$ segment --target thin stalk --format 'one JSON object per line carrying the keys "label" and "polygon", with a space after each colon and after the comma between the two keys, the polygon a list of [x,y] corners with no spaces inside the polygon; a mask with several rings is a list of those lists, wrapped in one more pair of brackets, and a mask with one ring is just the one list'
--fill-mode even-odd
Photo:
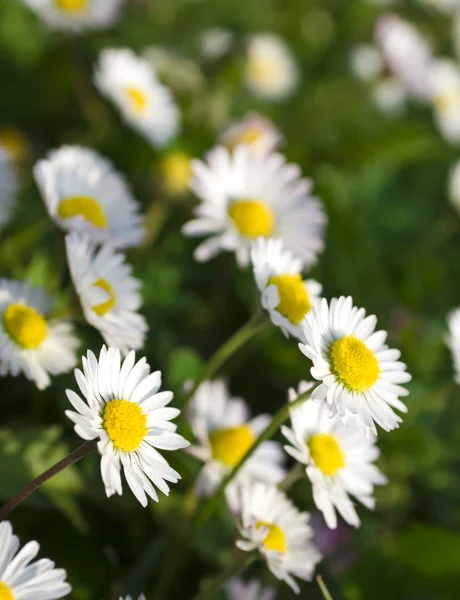
{"label": "thin stalk", "polygon": [[197,594],[192,600],[208,600],[214,597],[215,594],[222,589],[225,584],[233,577],[240,575],[247,567],[255,561],[257,557],[256,553],[249,554],[245,553],[241,553],[237,558],[233,564],[232,564],[213,580],[210,583],[205,589]]}
{"label": "thin stalk", "polygon": [[287,490],[291,488],[293,484],[300,480],[304,478],[305,472],[305,468],[301,463],[296,463],[281,482],[276,486],[281,490]]}
{"label": "thin stalk", "polygon": [[316,578],[316,580],[320,589],[325,600],[333,600],[333,599],[326,586],[322,578],[319,574]]}
{"label": "thin stalk", "polygon": [[66,468],[80,460],[95,450],[97,446],[97,440],[92,440],[84,443],[70,454],[59,462],[36,478],[5,504],[0,508],[0,522],[6,518],[10,512],[25,500],[44,483],[52,477]]}

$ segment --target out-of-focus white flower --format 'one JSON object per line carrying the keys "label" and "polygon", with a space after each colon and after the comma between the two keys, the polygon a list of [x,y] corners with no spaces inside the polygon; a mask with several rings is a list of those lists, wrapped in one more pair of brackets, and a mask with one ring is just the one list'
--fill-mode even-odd
{"label": "out-of-focus white flower", "polygon": [[[129,595],[125,597],[127,598],[120,597],[120,599],[118,600],[135,600]],[[146,600],[146,598],[144,594],[141,594],[138,598],[138,600]]]}
{"label": "out-of-focus white flower", "polygon": [[268,568],[279,579],[286,582],[297,594],[300,590],[294,577],[309,581],[313,576],[316,565],[322,558],[312,540],[313,532],[309,524],[310,517],[308,513],[301,513],[285,495],[275,487],[260,483],[251,482],[241,486],[241,511],[238,525],[241,537],[237,542],[237,546],[244,551],[258,550],[267,563]]}
{"label": "out-of-focus white flower", "polygon": [[434,62],[430,71],[430,76],[431,92],[435,115],[438,127],[443,137],[449,142],[454,144],[460,142],[460,71],[453,61],[447,59],[443,59]]}
{"label": "out-of-focus white flower", "polygon": [[303,266],[308,267],[312,265],[323,248],[323,234],[326,220],[321,201],[310,194],[313,186],[310,180],[301,178],[300,168],[294,164],[289,164],[281,154],[275,153],[253,154],[247,146],[241,145],[236,147],[233,153],[224,147],[218,146],[208,153],[205,162],[196,160],[192,162],[193,178],[190,188],[201,198],[201,203],[195,210],[196,218],[185,225],[183,231],[186,235],[195,236],[212,235],[197,247],[194,257],[199,261],[207,261],[223,250],[235,251],[238,265],[244,267],[248,265],[251,243],[258,237],[273,237],[282,239],[286,247],[302,260]]}
{"label": "out-of-focus white flower", "polygon": [[44,389],[51,383],[50,375],[57,375],[68,371],[74,367],[77,361],[75,353],[79,344],[70,321],[62,319],[47,319],[52,305],[51,300],[43,289],[33,289],[28,282],[0,279],[0,376],[10,375],[17,376],[21,371],[30,380],[34,381],[39,389]]}
{"label": "out-of-focus white flower", "polygon": [[455,208],[460,212],[460,161],[453,166],[450,172],[449,179],[448,189],[449,197],[450,201]]}
{"label": "out-of-focus white flower", "polygon": [[[360,527],[360,520],[349,495],[354,497],[368,508],[373,509],[376,504],[372,494],[375,485],[383,485],[388,481],[372,463],[379,457],[379,451],[375,444],[375,438],[368,440],[359,431],[354,424],[343,425],[340,416],[328,417],[326,404],[308,401],[290,410],[292,429],[282,425],[282,432],[291,445],[285,446],[285,450],[296,460],[306,466],[306,473],[313,485],[313,496],[316,506],[322,511],[328,527],[336,529],[337,523],[336,509],[351,526]],[[294,389],[289,389],[289,402],[293,401],[301,394],[312,388],[312,383],[301,382],[297,395]]]}
{"label": "out-of-focus white flower", "polygon": [[108,346],[118,347],[125,356],[129,351],[142,348],[148,328],[145,318],[138,313],[142,301],[140,293],[141,282],[132,276],[132,266],[126,262],[125,254],[116,252],[112,246],[107,243],[98,248],[89,235],[75,232],[66,236],[67,258],[72,279],[80,300],[86,320],[100,332]]}
{"label": "out-of-focus white flower", "polygon": [[460,384],[460,308],[457,308],[448,314],[447,321],[448,323],[449,335],[447,339],[447,343],[451,351],[455,371],[454,380],[457,384]]}
{"label": "out-of-focus white flower", "polygon": [[260,582],[256,580],[252,580],[245,582],[239,579],[232,579],[226,584],[225,589],[229,600],[273,600],[277,591],[274,587],[270,586],[263,587]]}
{"label": "out-of-focus white flower", "polygon": [[144,231],[138,203],[133,197],[122,175],[115,170],[111,162],[90,149],[76,146],[64,146],[56,150],[49,152],[46,158],[38,161],[34,168],[34,176],[49,214],[60,227],[68,231],[88,232],[97,242],[110,241],[116,248],[123,248],[142,245]]}
{"label": "out-of-focus white flower", "polygon": [[245,76],[246,84],[253,93],[263,98],[271,100],[281,100],[292,95],[299,84],[299,70],[291,52],[282,38],[274,34],[266,34],[255,34],[249,38],[247,46],[247,55],[245,69]]}
{"label": "out-of-focus white flower", "polygon": [[284,248],[282,240],[259,238],[252,244],[251,257],[256,283],[261,293],[261,304],[267,311],[273,324],[279,327],[286,336],[291,335],[305,342],[302,326],[303,319],[317,301],[322,289],[322,285],[311,279],[304,281],[301,276],[302,268],[301,261]]}
{"label": "out-of-focus white flower", "polygon": [[72,390],[66,390],[66,394],[75,411],[66,410],[66,414],[74,423],[74,431],[85,440],[99,439],[97,446],[101,457],[101,474],[108,497],[117,494],[122,495],[121,468],[133,493],[142,506],[147,506],[147,496],[158,502],[157,488],[166,495],[170,495],[167,482],[175,483],[181,478],[158,450],[175,450],[187,447],[190,443],[176,432],[176,425],[170,421],[180,414],[179,409],[167,407],[174,395],[169,391],[159,392],[161,384],[161,372],[157,371],[150,374],[150,368],[144,357],[135,364],[135,354],[132,350],[122,363],[119,349],[103,347],[98,358],[90,351],[83,359],[83,371],[75,369],[75,378],[84,400]]}
{"label": "out-of-focus white flower", "polygon": [[155,147],[162,147],[178,134],[179,128],[179,111],[168,89],[157,80],[154,70],[146,59],[138,57],[129,49],[120,49],[108,48],[101,51],[94,73],[94,82],[100,92],[108,98],[117,106],[126,122],[151,142]]}
{"label": "out-of-focus white flower", "polygon": [[43,21],[51,28],[77,32],[87,29],[95,29],[106,28],[112,25],[118,17],[122,0],[23,0],[23,2],[36,12]]}
{"label": "out-of-focus white flower", "polygon": [[432,53],[429,43],[413,26],[396,15],[388,13],[379,18],[376,25],[375,35],[377,43],[382,53],[383,59],[391,74],[396,77],[405,90],[412,98],[422,101],[428,100],[430,96],[429,73],[432,61]]}
{"label": "out-of-focus white flower", "polygon": [[236,146],[243,144],[249,147],[252,152],[259,154],[270,152],[275,150],[281,144],[283,137],[281,133],[271,120],[256,114],[248,114],[242,120],[233,122],[224,130],[218,141],[226,146],[231,150],[235,150]]}
{"label": "out-of-focus white flower", "polygon": [[353,48],[350,54],[350,64],[353,72],[358,78],[367,82],[375,80],[381,73],[383,69],[383,61],[377,48],[371,44],[360,44]]}
{"label": "out-of-focus white flower", "polygon": [[14,127],[0,127],[0,155],[4,150],[13,163],[20,163],[26,155],[28,151],[28,142],[24,133],[20,130]]}
{"label": "out-of-focus white flower", "polygon": [[0,145],[0,228],[9,220],[12,210],[17,190],[17,181],[12,162],[4,149]]}
{"label": "out-of-focus white flower", "polygon": [[376,81],[372,88],[372,96],[377,107],[384,113],[389,116],[398,116],[402,114],[407,105],[408,96],[404,88],[398,80],[394,77],[386,77]]}
{"label": "out-of-focus white flower", "polygon": [[227,54],[231,49],[234,43],[234,34],[229,30],[218,27],[214,27],[203,32],[201,39],[201,51],[203,56],[208,59],[216,60],[221,58]]}

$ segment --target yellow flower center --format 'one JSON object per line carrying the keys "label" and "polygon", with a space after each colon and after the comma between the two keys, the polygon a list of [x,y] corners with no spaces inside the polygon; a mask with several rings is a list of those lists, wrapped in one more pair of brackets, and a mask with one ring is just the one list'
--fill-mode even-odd
{"label": "yellow flower center", "polygon": [[257,144],[260,140],[262,136],[262,131],[254,127],[245,130],[235,135],[228,141],[227,145],[232,151],[237,145],[243,144],[251,146]]}
{"label": "yellow flower center", "polygon": [[284,532],[276,525],[267,523],[263,521],[257,521],[256,528],[258,529],[263,526],[268,528],[268,532],[263,542],[264,545],[267,550],[273,550],[282,553],[286,553],[286,541]]}
{"label": "yellow flower center", "polygon": [[57,8],[65,12],[74,13],[84,12],[88,7],[88,0],[55,0],[55,5],[56,3]]}
{"label": "yellow flower center", "polygon": [[260,236],[267,237],[271,235],[273,231],[275,223],[274,215],[271,209],[262,202],[254,199],[242,199],[232,203],[229,209],[229,216],[234,222],[239,232],[243,235],[251,238],[255,238]]}
{"label": "yellow flower center", "polygon": [[11,590],[7,585],[0,581],[0,600],[15,600],[14,596]]}
{"label": "yellow flower center", "polygon": [[108,311],[112,310],[115,305],[116,301],[116,297],[112,287],[107,280],[100,278],[92,285],[100,288],[109,294],[109,299],[102,303],[92,307],[93,311],[100,316],[105,315]]}
{"label": "yellow flower center", "polygon": [[132,108],[135,113],[139,116],[143,114],[147,110],[148,100],[147,95],[141,89],[134,87],[130,87],[125,90],[131,102]]}
{"label": "yellow flower center", "polygon": [[5,330],[11,339],[17,344],[26,349],[33,349],[39,347],[47,335],[47,323],[44,317],[34,309],[23,304],[11,304],[6,309],[3,315],[3,325]]}
{"label": "yellow flower center", "polygon": [[221,462],[225,465],[231,467],[235,466],[246,453],[255,441],[255,437],[250,429],[247,425],[242,425],[238,427],[219,430],[211,433],[209,437],[212,450],[213,458]]}
{"label": "yellow flower center", "polygon": [[438,111],[442,113],[447,112],[452,109],[460,105],[460,94],[458,90],[451,89],[438,94],[435,98],[435,104]]}
{"label": "yellow flower center", "polygon": [[27,143],[24,135],[19,130],[12,128],[4,128],[0,130],[0,144],[6,151],[12,160],[18,161],[22,159],[26,153],[27,149]]}
{"label": "yellow flower center", "polygon": [[308,447],[312,458],[318,468],[326,475],[331,476],[335,474],[339,469],[345,465],[343,454],[337,441],[333,435],[319,433],[313,435],[308,442]]}
{"label": "yellow flower center", "polygon": [[286,274],[270,277],[269,284],[277,285],[280,301],[276,308],[278,312],[288,319],[292,324],[298,324],[310,310],[312,305],[307,291],[300,275],[296,274]]}
{"label": "yellow flower center", "polygon": [[277,78],[279,69],[278,68],[278,64],[273,60],[269,59],[266,57],[252,57],[249,62],[248,69],[249,77],[257,83],[262,85],[269,84]]}
{"label": "yellow flower center", "polygon": [[147,432],[147,417],[136,403],[128,401],[124,399],[114,399],[106,405],[102,415],[103,421],[103,427],[113,444],[115,448],[124,452],[130,452],[134,451],[139,447]]}
{"label": "yellow flower center", "polygon": [[366,392],[375,384],[379,377],[380,371],[378,362],[372,351],[368,349],[364,343],[353,335],[349,335],[333,343],[329,352],[329,358],[331,366],[331,370],[340,382],[352,391],[359,392]]}
{"label": "yellow flower center", "polygon": [[64,220],[78,216],[82,216],[86,220],[94,226],[98,228],[104,228],[106,225],[106,217],[99,203],[94,199],[88,196],[71,196],[61,200],[58,207],[58,214],[60,218]]}
{"label": "yellow flower center", "polygon": [[190,159],[185,153],[175,152],[167,155],[162,161],[161,168],[163,174],[165,186],[170,193],[177,194],[182,193],[187,190],[192,174]]}

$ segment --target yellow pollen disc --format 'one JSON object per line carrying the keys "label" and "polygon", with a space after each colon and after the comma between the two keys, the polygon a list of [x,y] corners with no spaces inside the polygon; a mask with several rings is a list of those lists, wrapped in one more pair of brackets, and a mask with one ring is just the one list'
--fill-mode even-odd
{"label": "yellow pollen disc", "polygon": [[34,349],[40,346],[47,334],[47,323],[45,318],[38,312],[34,309],[23,304],[11,304],[6,309],[3,315],[3,325],[6,332],[15,343],[26,349]]}
{"label": "yellow pollen disc", "polygon": [[262,132],[257,128],[253,127],[254,128],[248,128],[240,133],[234,135],[229,141],[227,145],[232,151],[237,145],[244,144],[251,146],[257,144],[260,140],[262,136]]}
{"label": "yellow pollen disc", "polygon": [[229,209],[229,216],[234,222],[237,228],[242,235],[252,238],[255,238],[260,236],[267,237],[271,235],[273,231],[275,223],[274,215],[271,209],[263,203],[254,199],[242,199],[232,203]]}
{"label": "yellow pollen disc", "polygon": [[366,392],[375,384],[379,377],[380,371],[378,362],[372,351],[368,349],[364,343],[353,335],[350,335],[334,342],[330,348],[329,355],[331,370],[336,377],[341,382],[352,391],[359,392]]}
{"label": "yellow pollen disc", "polygon": [[139,116],[143,114],[146,110],[148,104],[148,100],[147,96],[141,89],[134,87],[130,87],[125,90],[131,102],[132,108],[135,113]]}
{"label": "yellow pollen disc", "polygon": [[342,452],[338,443],[334,436],[330,434],[323,434],[319,433],[314,435],[308,440],[308,445],[311,456],[316,465],[325,475],[330,476],[334,475],[345,464]]}
{"label": "yellow pollen disc", "polygon": [[56,3],[57,8],[65,12],[74,13],[84,12],[88,7],[88,0],[55,0],[55,5]]}
{"label": "yellow pollen disc", "polygon": [[247,425],[242,425],[238,427],[219,430],[211,433],[209,437],[213,458],[221,462],[227,466],[232,467],[236,465],[255,441],[254,435]]}
{"label": "yellow pollen disc", "polygon": [[170,193],[177,194],[185,192],[187,190],[192,174],[190,159],[185,153],[175,152],[167,155],[163,160],[161,165],[165,186]]}
{"label": "yellow pollen disc", "polygon": [[88,196],[71,196],[61,200],[57,209],[58,215],[63,220],[78,216],[82,216],[87,221],[97,228],[104,228],[106,225],[106,217],[99,203],[94,199]]}
{"label": "yellow pollen disc", "polygon": [[124,399],[114,399],[106,405],[102,415],[103,421],[103,427],[116,449],[126,452],[130,452],[134,451],[139,447],[147,432],[147,417],[136,403],[128,401]]}
{"label": "yellow pollen disc", "polygon": [[460,104],[460,93],[456,90],[449,90],[445,92],[438,94],[435,98],[435,104],[438,111],[442,113],[454,108]]}
{"label": "yellow pollen disc", "polygon": [[311,309],[311,302],[303,281],[300,275],[290,274],[284,274],[271,277],[268,283],[276,286],[278,290],[280,301],[276,309],[281,314],[294,324],[298,324]]}
{"label": "yellow pollen disc", "polygon": [[258,521],[256,527],[258,529],[263,526],[268,528],[268,532],[263,542],[264,545],[267,550],[273,550],[282,553],[286,553],[286,544],[285,535],[283,531],[276,525],[267,523],[263,521]]}
{"label": "yellow pollen disc", "polygon": [[104,315],[111,310],[112,310],[115,305],[116,301],[116,297],[112,287],[107,280],[100,278],[92,285],[98,287],[107,292],[110,296],[108,300],[98,305],[92,307],[93,311],[100,316]]}
{"label": "yellow pollen disc", "polygon": [[15,600],[14,596],[10,588],[5,584],[0,581],[0,600]]}
{"label": "yellow pollen disc", "polygon": [[11,158],[13,160],[18,161],[25,157],[27,150],[27,142],[25,137],[20,130],[12,128],[2,128],[0,131],[0,145],[4,148]]}

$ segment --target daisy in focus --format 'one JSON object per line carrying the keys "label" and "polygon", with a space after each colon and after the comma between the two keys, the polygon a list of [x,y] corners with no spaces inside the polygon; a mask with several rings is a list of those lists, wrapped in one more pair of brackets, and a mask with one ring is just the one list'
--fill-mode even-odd
{"label": "daisy in focus", "polygon": [[66,581],[67,573],[62,569],[55,569],[55,563],[48,559],[42,559],[32,562],[37,555],[40,547],[36,541],[31,541],[21,548],[19,538],[13,534],[12,526],[9,521],[2,521],[0,525],[0,599],[5,600],[55,600],[65,597],[71,592],[72,588]]}
{"label": "daisy in focus", "polygon": [[[246,402],[240,398],[231,397],[226,385],[221,379],[212,381],[206,381],[201,384],[192,400],[187,417],[199,445],[189,447],[188,452],[205,463],[196,483],[197,494],[208,496],[212,494],[225,477],[239,462],[271,420],[269,414],[263,414],[251,419]],[[254,479],[274,484],[280,483],[286,473],[282,465],[284,457],[281,445],[273,441],[265,441],[246,462],[232,482],[227,486],[226,494],[233,509],[236,505],[236,487],[240,482]]]}
{"label": "daisy in focus", "polygon": [[32,288],[28,282],[15,281],[2,278],[0,284],[0,376],[12,375],[17,376],[21,372],[30,380],[35,382],[39,389],[45,389],[51,382],[50,375],[57,375],[71,370],[77,363],[75,352],[79,344],[70,322],[63,319],[48,319],[52,302],[44,290]]}
{"label": "daisy in focus", "polygon": [[89,29],[98,29],[110,27],[116,20],[120,10],[121,0],[23,0],[50,28],[77,32]]}
{"label": "daisy in focus", "polygon": [[0,228],[9,220],[12,210],[17,189],[17,181],[12,162],[4,149],[0,145]]}
{"label": "daisy in focus", "polygon": [[230,150],[234,150],[238,145],[243,144],[247,146],[256,154],[261,154],[271,152],[280,146],[283,140],[282,134],[272,121],[256,114],[248,114],[242,120],[232,122],[224,131],[219,138],[219,142],[224,145]]}
{"label": "daisy in focus", "polygon": [[311,279],[304,281],[301,276],[302,266],[301,261],[284,248],[281,240],[259,238],[253,243],[251,251],[251,259],[256,283],[261,294],[261,304],[268,313],[273,324],[280,328],[286,336],[292,335],[305,342],[302,325],[304,318],[318,299],[322,289],[322,285]]}
{"label": "daisy in focus", "polygon": [[[328,418],[325,403],[305,402],[290,410],[291,428],[282,425],[281,431],[291,445],[285,446],[286,452],[306,467],[306,473],[312,484],[315,504],[323,513],[327,526],[333,529],[337,527],[336,509],[348,523],[355,527],[360,527],[360,521],[352,501],[349,496],[353,496],[368,508],[373,509],[376,503],[372,495],[374,486],[386,484],[387,480],[373,463],[380,454],[375,444],[375,437],[368,441],[352,423],[346,428],[338,415]],[[297,393],[293,389],[289,389],[289,402],[294,401],[298,396],[312,388],[313,384],[302,382]]]}
{"label": "daisy in focus", "polygon": [[282,100],[292,95],[298,86],[299,80],[299,70],[291,52],[282,38],[274,34],[253,34],[249,39],[247,45],[247,54],[244,74],[247,87],[256,95],[269,100]]}
{"label": "daisy in focus", "polygon": [[125,254],[116,252],[110,244],[106,243],[99,248],[89,235],[74,232],[66,236],[67,258],[72,279],[78,294],[86,320],[99,331],[108,345],[119,348],[123,355],[133,349],[137,350],[143,347],[148,328],[145,318],[137,312],[142,304],[140,292],[141,282],[132,276],[132,266],[126,262]]}
{"label": "daisy in focus", "polygon": [[132,195],[122,175],[115,171],[112,163],[92,150],[76,146],[64,146],[59,149],[51,151],[46,158],[39,161],[34,168],[34,176],[48,211],[58,226],[67,231],[87,232],[98,242],[110,241],[116,248],[124,248],[141,245],[144,237],[144,230],[138,204]]}
{"label": "daisy in focus", "polygon": [[449,313],[447,320],[449,332],[447,343],[450,349],[451,350],[455,373],[454,380],[457,384],[460,384],[460,309],[458,308]]}
{"label": "daisy in focus", "polygon": [[120,350],[103,346],[98,359],[90,350],[83,360],[83,372],[76,368],[75,375],[77,383],[84,400],[72,390],[66,390],[67,396],[76,412],[68,410],[66,414],[74,423],[74,431],[85,440],[99,439],[97,446],[101,457],[101,473],[107,496],[122,494],[121,470],[123,470],[128,485],[142,506],[147,506],[147,496],[158,502],[157,488],[166,495],[170,495],[167,482],[176,483],[181,477],[168,463],[158,450],[175,450],[184,448],[190,444],[176,432],[176,425],[170,422],[180,413],[179,409],[167,407],[174,395],[169,391],[159,392],[161,384],[161,373],[157,371],[150,374],[150,368],[144,357],[136,363],[134,350],[121,362]]}
{"label": "daisy in focus", "polygon": [[94,83],[101,93],[115,104],[120,111],[125,121],[142,135],[155,147],[162,147],[179,133],[179,111],[168,89],[158,81],[153,69],[146,59],[138,57],[129,49],[104,49],[100,54],[94,74]]}
{"label": "daisy in focus", "polygon": [[384,331],[375,331],[376,318],[373,314],[366,317],[365,309],[353,307],[352,297],[343,297],[331,299],[330,306],[324,298],[311,309],[304,322],[304,332],[307,342],[298,346],[303,354],[312,361],[311,375],[322,383],[312,391],[312,400],[327,402],[327,416],[332,417],[338,414],[345,426],[354,421],[360,432],[370,439],[371,434],[377,435],[375,422],[387,431],[397,428],[402,420],[392,409],[395,408],[402,412],[407,412],[407,407],[399,400],[399,396],[405,396],[409,393],[401,384],[407,383],[412,378],[406,371],[406,365],[398,360],[400,356],[399,350],[391,349],[384,343],[388,334]]}
{"label": "daisy in focus", "polygon": [[244,551],[258,550],[267,563],[268,568],[278,579],[286,582],[298,594],[300,589],[294,577],[308,581],[312,579],[315,568],[321,559],[321,555],[312,541],[313,532],[309,524],[310,516],[307,512],[300,512],[286,496],[286,495],[275,487],[258,482],[245,484],[241,489],[241,512],[238,524],[241,537],[236,543],[239,548]]}
{"label": "daisy in focus", "polygon": [[455,63],[452,60],[444,59],[435,61],[430,72],[431,93],[436,122],[442,136],[450,143],[455,144],[460,143],[460,71]]}
{"label": "daisy in focus", "polygon": [[270,586],[263,587],[259,581],[253,580],[246,582],[239,579],[232,579],[226,584],[225,589],[229,600],[273,600],[275,596],[276,591],[274,587]]}
{"label": "daisy in focus", "polygon": [[286,247],[300,258],[304,267],[310,267],[324,247],[323,237],[326,218],[321,201],[311,195],[312,182],[301,177],[300,169],[297,165],[288,163],[281,154],[273,153],[254,155],[246,145],[240,145],[232,152],[220,145],[207,154],[205,163],[195,159],[192,163],[193,178],[190,187],[201,200],[201,204],[195,209],[195,219],[184,225],[183,231],[186,235],[195,236],[211,235],[211,237],[199,245],[194,254],[196,261],[207,261],[223,250],[235,252],[238,264],[242,267],[248,266],[251,243],[258,237],[273,237],[282,239]]}

